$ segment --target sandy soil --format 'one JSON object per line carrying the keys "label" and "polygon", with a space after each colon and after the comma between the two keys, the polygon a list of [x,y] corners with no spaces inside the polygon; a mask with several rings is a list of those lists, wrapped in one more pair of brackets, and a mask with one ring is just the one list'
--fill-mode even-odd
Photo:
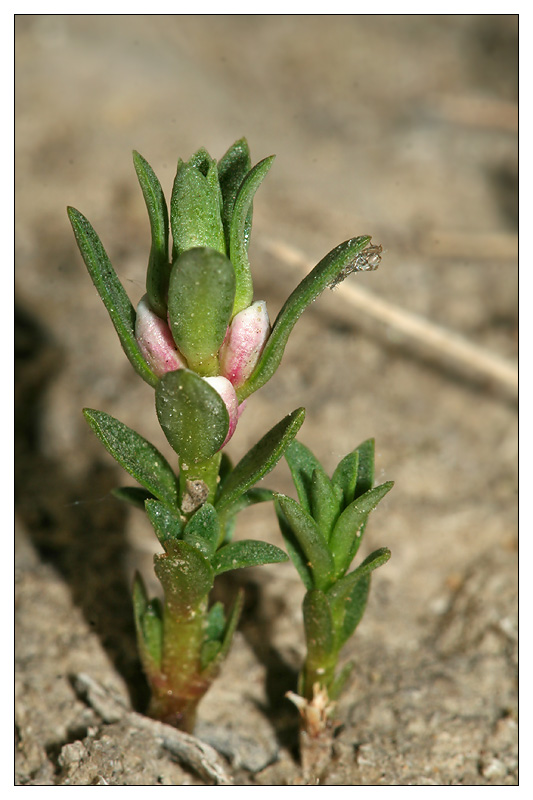
{"label": "sandy soil", "polygon": [[[248,136],[254,161],[275,152],[277,159],[256,200],[252,254],[257,299],[266,298],[272,319],[301,274],[283,253],[295,247],[312,266],[332,247],[353,235],[371,233],[386,251],[379,271],[350,278],[350,282],[405,311],[418,314],[512,364],[516,361],[517,91],[517,20],[515,16],[18,16],[16,28],[17,111],[16,278],[17,729],[16,780],[18,785],[184,785],[204,782],[170,756],[158,740],[120,721],[106,722],[75,693],[72,676],[85,671],[141,711],[147,695],[135,650],[129,588],[135,567],[153,582],[151,559],[158,545],[143,514],[123,508],[108,492],[127,480],[85,425],[81,407],[103,408],[169,452],[153,412],[152,392],[131,370],[77,252],[64,207],[74,205],[91,219],[134,303],[141,297],[148,250],[148,222],[130,157],[135,148],[149,160],[169,194],[177,159],[204,145],[217,158],[241,135]],[[301,437],[332,470],[340,457],[370,435],[377,439],[377,478],[397,481],[368,526],[364,552],[389,545],[393,559],[376,574],[367,614],[345,653],[357,661],[356,675],[338,706],[340,728],[325,785],[512,785],[517,783],[516,616],[516,403],[512,390],[359,310],[339,291],[324,296],[299,321],[276,377],[252,398],[229,450],[237,458],[273,423],[301,404],[308,409]],[[226,745],[227,767],[237,785],[291,785],[301,780],[295,749],[297,719],[283,692],[292,689],[304,652],[300,610],[302,589],[291,565],[231,574],[219,589],[229,597],[242,584],[248,593],[245,613],[225,670],[201,707],[200,736]],[[237,534],[281,543],[271,508],[256,508],[243,514]],[[266,485],[291,493],[288,472],[281,464]]]}

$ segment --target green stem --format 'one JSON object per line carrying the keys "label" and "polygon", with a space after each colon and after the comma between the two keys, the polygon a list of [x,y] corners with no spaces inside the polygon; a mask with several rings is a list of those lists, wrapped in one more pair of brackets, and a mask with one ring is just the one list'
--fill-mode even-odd
{"label": "green stem", "polygon": [[211,681],[202,674],[201,651],[205,635],[207,603],[207,598],[195,609],[191,610],[187,616],[179,617],[173,616],[168,606],[165,604],[163,622],[163,646],[160,673],[156,676],[150,675],[152,694],[150,706],[148,711],[149,715],[164,722],[187,732],[193,732],[198,704],[210,686]]}
{"label": "green stem", "polygon": [[311,659],[308,655],[300,676],[299,689],[300,694],[308,700],[313,700],[313,687],[317,682],[321,688],[329,689],[333,682],[335,677],[335,671],[338,663],[339,653],[336,650],[320,660]]}
{"label": "green stem", "polygon": [[[151,688],[151,700],[148,712],[150,716],[187,732],[192,732],[195,724],[197,706],[212,682],[214,675],[208,675],[202,665],[202,650],[206,637],[208,598],[207,593],[198,603],[198,598],[202,593],[196,595],[196,599],[186,599],[189,592],[185,591],[178,603],[169,588],[170,594],[165,601],[163,611],[163,627],[160,669],[146,671]],[[183,461],[180,465],[179,482],[180,507],[185,516],[189,517],[206,502],[213,502],[216,491],[221,458],[221,452],[211,458],[188,467]]]}
{"label": "green stem", "polygon": [[[179,480],[179,499],[182,510],[185,498],[191,498],[192,489],[191,482],[201,481],[205,485],[207,492],[206,496],[204,491],[204,496],[198,495],[198,506],[206,502],[213,503],[215,497],[218,484],[218,478],[222,453],[219,451],[213,455],[210,459],[189,466],[182,462],[180,463]],[[188,514],[186,501],[184,512],[187,516]],[[196,505],[193,501],[192,505]]]}

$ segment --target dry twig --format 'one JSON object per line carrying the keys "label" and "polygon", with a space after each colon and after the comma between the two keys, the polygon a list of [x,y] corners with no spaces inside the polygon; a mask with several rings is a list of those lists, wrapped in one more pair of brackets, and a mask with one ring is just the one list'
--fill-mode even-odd
{"label": "dry twig", "polygon": [[[434,354],[468,370],[482,378],[489,379],[516,396],[518,389],[518,372],[514,365],[504,359],[469,341],[460,335],[435,324],[420,316],[400,308],[392,303],[377,297],[364,289],[352,284],[342,283],[336,290],[339,296],[352,306],[417,342],[422,347],[431,349]],[[270,253],[288,264],[301,270],[308,270],[308,259],[298,250],[282,242],[268,239],[262,242],[263,247]]]}

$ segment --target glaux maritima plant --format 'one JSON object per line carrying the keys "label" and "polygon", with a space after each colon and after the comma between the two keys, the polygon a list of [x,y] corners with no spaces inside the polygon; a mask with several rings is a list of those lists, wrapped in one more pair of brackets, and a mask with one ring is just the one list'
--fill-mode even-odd
{"label": "glaux maritima plant", "polygon": [[347,572],[358,551],[369,514],[394,485],[390,481],[374,487],[374,443],[372,439],[364,442],[341,460],[330,479],[312,451],[294,439],[284,452],[295,484],[299,502],[282,494],[275,494],[276,510],[280,527],[290,556],[307,590],[302,604],[307,653],[305,662],[299,678],[298,694],[287,693],[301,711],[303,733],[312,738],[321,736],[328,728],[333,705],[355,665],[351,661],[336,675],[340,651],[361,620],[367,603],[371,572],[389,560],[390,552],[386,547],[373,551],[354,571]]}
{"label": "glaux maritima plant", "polygon": [[[247,506],[274,498],[272,491],[254,486],[273,468],[293,441],[304,420],[304,408],[295,410],[267,432],[234,467],[223,450],[233,434],[248,397],[266,383],[278,368],[290,333],[301,313],[326,287],[335,285],[352,271],[376,268],[382,248],[370,245],[371,236],[354,237],[331,251],[294,290],[270,327],[265,301],[254,301],[248,253],[253,197],[274,160],[270,156],[252,167],[247,141],[241,138],[217,163],[202,147],[186,162],[179,160],[170,203],[170,215],[159,180],[143,157],[134,151],[133,160],[148,212],[152,238],[144,295],[135,309],[121,284],[92,225],[73,207],[67,210],[85,264],[111,318],[123,348],[134,369],[155,391],[155,410],[163,431],[179,460],[176,472],[163,455],[139,434],[101,410],[84,409],[88,423],[112,456],[141,486],[116,489],[116,496],[145,510],[164,552],[154,556],[156,574],[164,590],[163,602],[148,597],[141,576],[134,577],[133,602],[140,656],[152,692],[148,714],[189,731],[193,730],[197,705],[211,684],[229,648],[243,602],[240,596],[229,614],[219,601],[210,605],[209,598],[216,576],[229,570],[288,560],[284,552],[271,544],[251,540],[231,541],[236,515]],[[348,470],[342,467],[342,479],[334,478],[330,492],[336,503],[346,505],[328,542],[320,551],[320,560],[307,566],[289,534],[289,550],[310,590],[307,608],[329,603],[355,549],[347,544],[347,535],[335,532],[360,494],[365,477],[350,494]],[[299,498],[312,523],[324,538],[322,519],[328,512],[332,527],[334,515],[316,493],[309,507]],[[297,539],[300,532],[291,500],[278,496],[277,503]],[[332,609],[331,637],[341,615],[338,607],[355,594],[340,591]],[[313,681],[314,654],[305,669],[304,688]],[[300,463],[298,449],[289,451],[289,464]],[[312,563],[315,555],[301,539],[302,550]],[[337,652],[342,635],[336,633],[333,649]],[[332,555],[338,539],[343,555]],[[331,658],[326,667],[329,687]],[[295,474],[306,473],[300,465]]]}

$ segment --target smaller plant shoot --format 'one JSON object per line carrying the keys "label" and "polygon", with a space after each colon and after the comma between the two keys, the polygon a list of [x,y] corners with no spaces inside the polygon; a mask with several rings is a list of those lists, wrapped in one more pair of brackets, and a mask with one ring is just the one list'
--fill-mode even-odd
{"label": "smaller plant shoot", "polygon": [[[68,214],[84,262],[115,328],[125,354],[138,375],[154,389],[155,414],[176,458],[173,464],[144,437],[102,410],[84,409],[85,420],[110,454],[138,484],[115,489],[116,497],[145,511],[162,549],[154,557],[154,569],[163,589],[161,598],[149,597],[140,574],[133,584],[133,605],[140,657],[152,693],[148,714],[191,733],[198,705],[220,670],[238,623],[243,600],[240,594],[230,609],[210,600],[217,576],[230,570],[286,561],[288,556],[275,545],[252,539],[232,540],[237,514],[252,504],[274,500],[287,550],[308,589],[303,609],[308,652],[299,687],[302,702],[312,703],[316,687],[336,699],[348,672],[335,673],[339,652],[362,617],[372,570],[389,559],[389,550],[376,551],[351,573],[347,572],[357,552],[368,515],[393,484],[373,488],[373,444],[368,441],[344,458],[330,480],[312,454],[295,439],[306,413],[299,407],[258,437],[258,441],[234,466],[224,451],[252,394],[262,387],[276,372],[292,329],[302,312],[326,287],[334,286],[353,271],[376,269],[382,249],[367,236],[354,237],[330,251],[291,293],[271,327],[265,301],[255,299],[248,255],[254,195],[273,164],[272,155],[252,167],[247,141],[241,138],[217,161],[202,147],[186,162],[179,160],[168,207],[156,173],[137,151],[132,156],[152,229],[145,293],[134,307],[118,277],[94,228],[78,210],[69,207]],[[300,502],[257,486],[285,454],[293,475]]]}
{"label": "smaller plant shoot", "polygon": [[353,634],[365,611],[372,572],[389,560],[391,553],[386,547],[374,551],[353,570],[348,572],[360,546],[370,513],[394,485],[390,481],[374,487],[374,441],[370,438],[341,460],[330,479],[318,460],[307,447],[294,439],[285,452],[299,501],[281,494],[275,494],[276,513],[289,555],[307,591],[303,603],[303,616],[307,653],[299,679],[298,694],[289,692],[288,696],[297,706],[301,715],[301,749],[305,771],[316,771],[322,742],[330,743],[333,706],[355,666],[351,661],[337,672],[340,651]]}

